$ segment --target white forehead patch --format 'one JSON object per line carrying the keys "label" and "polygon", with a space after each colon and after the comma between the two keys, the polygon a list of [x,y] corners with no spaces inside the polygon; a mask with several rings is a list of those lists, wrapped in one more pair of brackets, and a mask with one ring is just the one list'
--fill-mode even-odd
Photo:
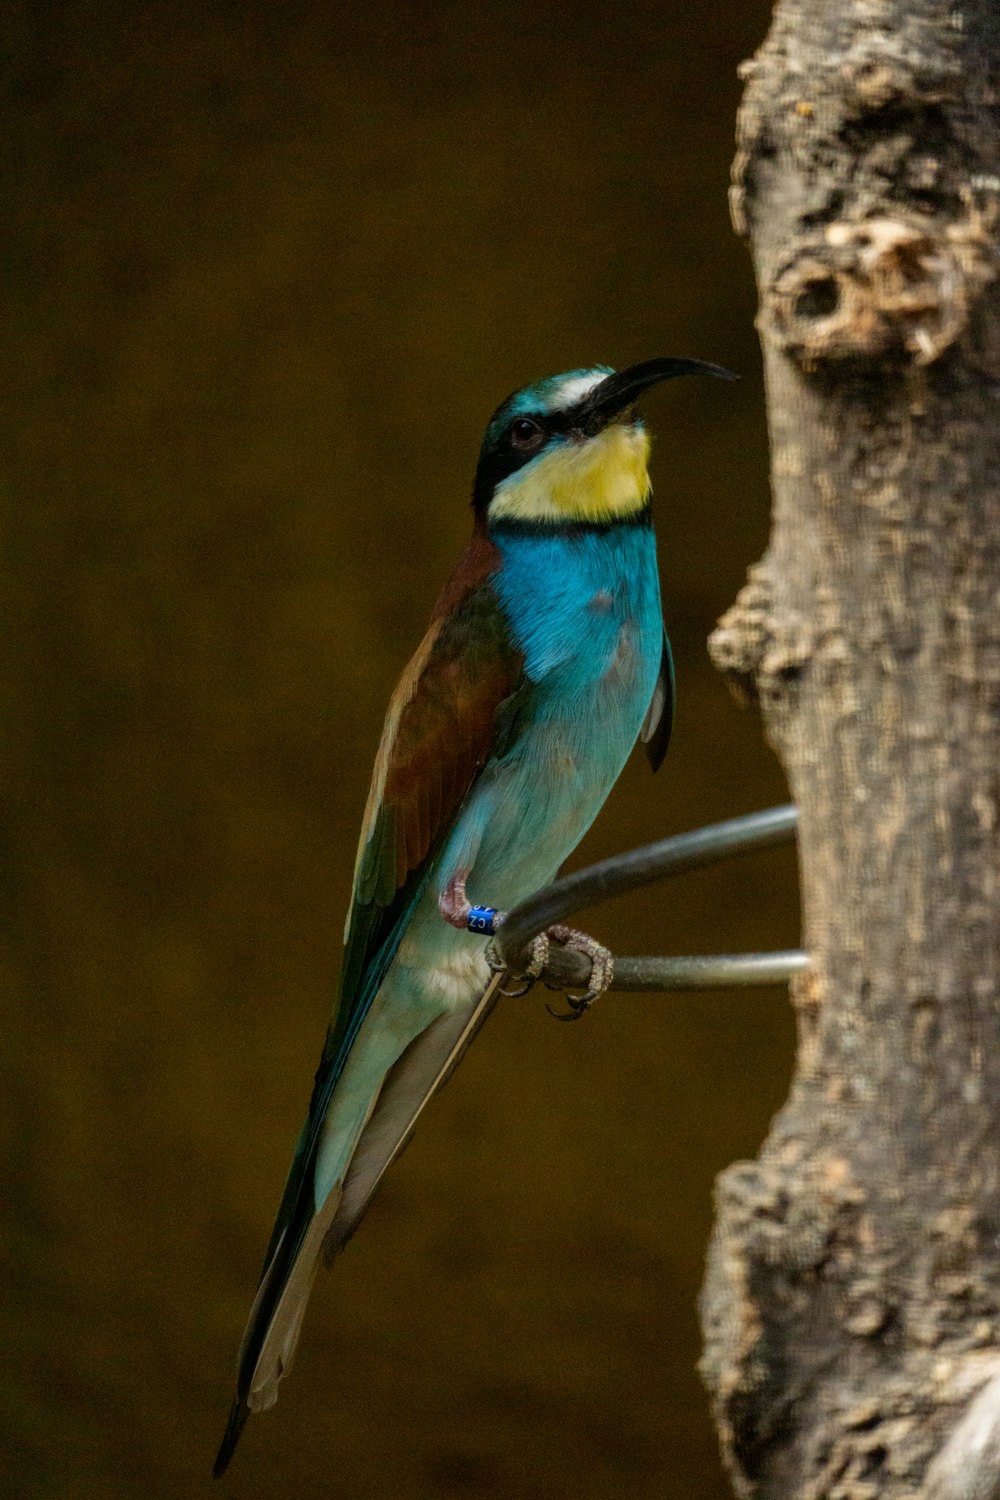
{"label": "white forehead patch", "polygon": [[607,377],[609,371],[593,371],[570,379],[561,387],[555,398],[550,404],[551,410],[558,411],[567,409],[583,398]]}

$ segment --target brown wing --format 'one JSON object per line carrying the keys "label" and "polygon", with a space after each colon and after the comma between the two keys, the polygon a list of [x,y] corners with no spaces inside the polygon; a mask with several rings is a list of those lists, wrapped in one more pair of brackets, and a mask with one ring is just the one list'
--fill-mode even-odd
{"label": "brown wing", "polygon": [[368,966],[407,911],[408,902],[428,858],[451,825],[476,776],[495,745],[498,733],[498,712],[522,682],[523,658],[514,646],[488,577],[500,563],[498,552],[485,536],[477,534],[463,555],[436,608],[428,631],[403,675],[391,699],[373,775],[359,843],[336,1029],[340,1033]]}

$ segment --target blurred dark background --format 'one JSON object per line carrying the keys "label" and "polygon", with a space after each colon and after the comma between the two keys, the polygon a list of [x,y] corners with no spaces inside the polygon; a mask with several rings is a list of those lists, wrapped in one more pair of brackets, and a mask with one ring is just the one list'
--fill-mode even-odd
{"label": "blurred dark background", "polygon": [[[764,37],[767,5],[636,3],[375,5],[170,3],[11,4],[3,7],[3,785],[4,1207],[0,1490],[12,1498],[218,1495],[207,1476],[229,1402],[235,1353],[326,1025],[361,808],[386,700],[467,529],[471,477],[485,419],[510,389],[548,371],[673,353],[716,360],[743,372],[740,386],[680,381],[648,399],[666,602],[681,680],[677,739],[657,780],[636,757],[576,862],[786,798],[778,764],[708,663],[703,641],[767,537],[765,433],[750,266],[725,209],[740,61]],[[234,1497],[678,1497],[719,1500],[728,1493],[698,1375],[696,1305],[716,1171],[757,1147],[790,1071],[791,1028],[784,994],[607,998],[581,1026],[556,1026],[538,996],[504,1005],[429,1116],[333,1275],[319,1280],[296,1369],[275,1412],[251,1425],[223,1491]],[[625,952],[790,946],[798,939],[794,865],[779,853],[662,887],[588,916],[585,924]]]}

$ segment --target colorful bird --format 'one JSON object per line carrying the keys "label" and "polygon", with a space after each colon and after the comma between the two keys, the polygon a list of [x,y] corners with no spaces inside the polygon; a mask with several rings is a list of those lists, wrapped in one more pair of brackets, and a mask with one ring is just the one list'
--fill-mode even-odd
{"label": "colorful bird", "polygon": [[[633,403],[650,386],[674,376],[697,373],[734,378],[717,366],[681,359],[655,359],[615,373],[606,367],[576,370],[534,383],[502,403],[487,427],[474,480],[474,531],[435,607],[429,628],[390,700],[360,837],[337,1003],[239,1354],[237,1391],[214,1471],[225,1470],[249,1414],[272,1406],[292,1359],[313,1280],[351,1237],[388,1165],[405,1145],[424,1106],[447,1076],[494,1005],[503,976],[490,972],[484,939],[507,909],[549,881],[591,825],[641,733],[655,771],[667,747],[673,711],[673,667],[663,625],[647,469],[649,440]],[[588,1002],[608,979],[607,954],[584,935],[560,928],[552,935],[583,948],[596,960]]]}

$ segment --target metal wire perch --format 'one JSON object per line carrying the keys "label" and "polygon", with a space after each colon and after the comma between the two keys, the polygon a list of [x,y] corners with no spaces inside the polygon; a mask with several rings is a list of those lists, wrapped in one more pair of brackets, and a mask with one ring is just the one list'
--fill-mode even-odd
{"label": "metal wire perch", "polygon": [[[549,943],[546,934],[570,915],[593,904],[672,876],[732,857],[792,843],[796,836],[798,817],[795,805],[786,804],[674,836],[602,861],[553,882],[507,913],[492,913],[487,958],[494,972],[503,972],[520,987],[501,989],[503,995],[525,995],[538,978],[555,990],[584,989],[585,996],[570,996],[569,1020],[583,1013],[592,991],[593,958],[578,949]],[[687,991],[737,987],[761,987],[784,982],[808,966],[808,955],[799,949],[774,952],[681,956],[677,957],[615,955],[611,979],[603,988],[619,991]]]}

